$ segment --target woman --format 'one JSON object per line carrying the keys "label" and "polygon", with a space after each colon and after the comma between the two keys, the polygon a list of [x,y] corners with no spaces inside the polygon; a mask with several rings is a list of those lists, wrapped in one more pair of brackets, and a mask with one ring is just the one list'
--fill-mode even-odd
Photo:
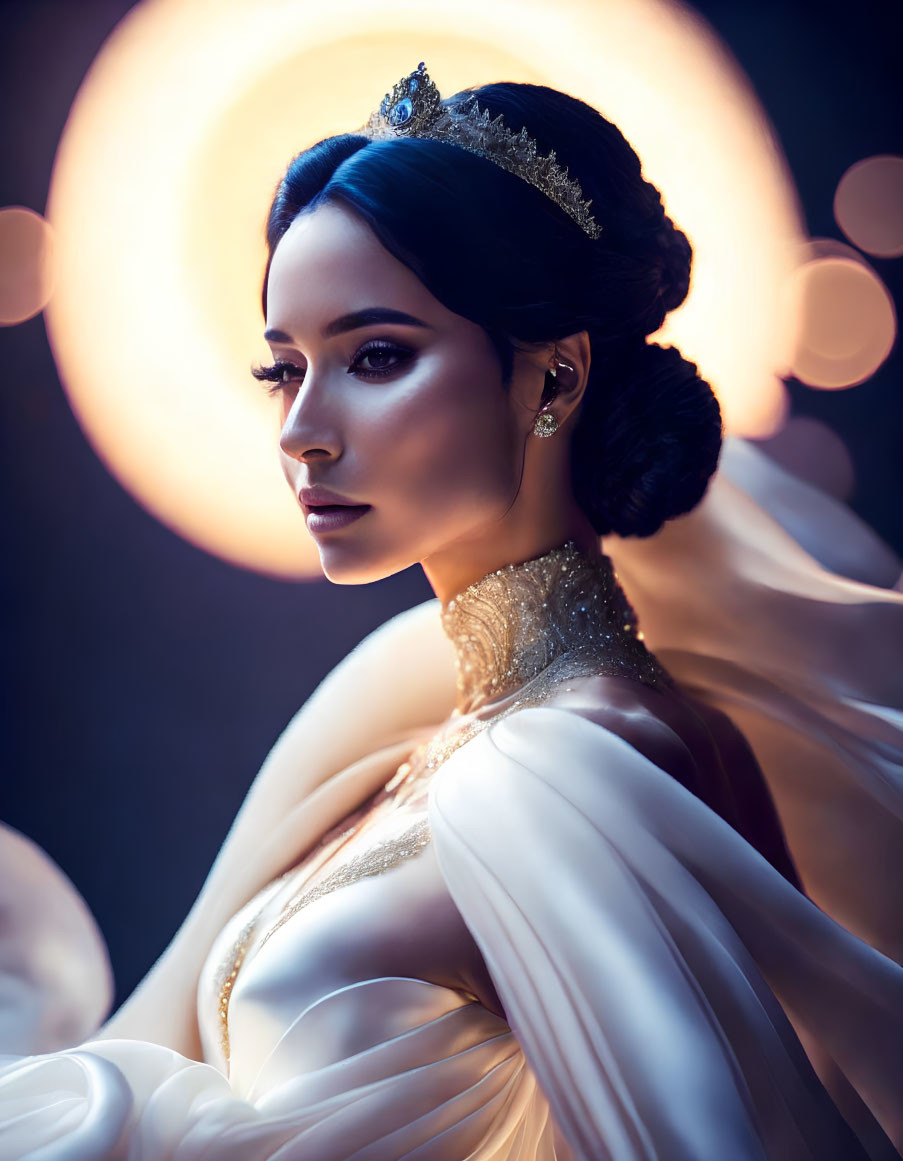
{"label": "woman", "polygon": [[[109,1022],[76,1047],[7,1057],[0,1073],[0,1156],[489,1161],[895,1157],[903,1139],[903,977],[891,883],[900,857],[895,668],[883,655],[901,618],[897,596],[832,577],[729,479],[713,480],[722,442],[716,397],[678,352],[645,342],[688,292],[691,251],[618,130],[578,100],[542,86],[497,84],[441,101],[422,65],[398,83],[361,132],[325,140],[293,160],[270,209],[263,305],[274,364],[255,369],[282,406],[281,463],[332,582],[364,584],[420,561],[438,598],[382,627],[337,668],[302,709],[264,765],[185,924],[149,976]],[[836,656],[849,637],[848,608],[869,648]],[[827,842],[857,859],[845,868],[823,853]]]}

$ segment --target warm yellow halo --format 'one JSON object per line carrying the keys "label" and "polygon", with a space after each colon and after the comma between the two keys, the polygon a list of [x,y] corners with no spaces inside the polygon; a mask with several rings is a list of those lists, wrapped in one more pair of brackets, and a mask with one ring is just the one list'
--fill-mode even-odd
{"label": "warm yellow halo", "polygon": [[265,213],[275,185],[294,153],[325,136],[360,126],[393,83],[423,61],[443,94],[494,80],[526,81],[560,87],[593,104],[620,126],[644,160],[646,175],[663,189],[668,211],[688,233],[697,253],[691,297],[659,336],[699,363],[719,394],[730,432],[765,435],[781,425],[787,398],[774,370],[788,365],[792,336],[780,309],[779,289],[792,269],[801,229],[793,186],[762,110],[739,68],[698,16],[661,0],[570,0],[524,5],[521,0],[440,0],[376,5],[367,0],[262,4],[254,0],[144,0],[118,25],[93,64],[73,106],[56,158],[47,212],[58,238],[58,289],[47,311],[48,328],[63,383],[89,439],[112,473],[158,518],[194,544],[235,564],[287,579],[320,574],[315,548],[278,466],[276,405],[249,376],[251,361],[267,357],[259,301]]}

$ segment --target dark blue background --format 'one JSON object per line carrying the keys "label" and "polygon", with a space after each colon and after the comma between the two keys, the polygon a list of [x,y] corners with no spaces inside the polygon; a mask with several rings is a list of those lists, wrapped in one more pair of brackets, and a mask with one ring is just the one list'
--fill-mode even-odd
{"label": "dark blue background", "polygon": [[[324,675],[361,638],[390,615],[432,595],[418,567],[364,588],[277,582],[225,564],[178,538],[148,515],[109,475],[85,441],[60,388],[41,316],[0,332],[3,531],[2,628],[5,666],[1,817],[38,841],[71,876],[90,904],[107,938],[117,979],[117,1003],[125,998],[166,944],[190,906],[254,775],[280,730]],[[735,1],[695,5],[723,36],[751,78],[781,139],[802,198],[810,234],[840,237],[831,212],[836,182],[850,164],[875,152],[902,152],[899,42],[892,34],[892,5]],[[22,204],[43,213],[54,152],[72,100],[93,57],[130,3],[35,1],[0,4],[1,205]],[[816,415],[834,427],[851,449],[858,476],[852,506],[903,554],[901,361],[898,348],[872,381],[849,391],[817,392],[791,383],[794,413]],[[903,260],[873,262],[900,304]]]}

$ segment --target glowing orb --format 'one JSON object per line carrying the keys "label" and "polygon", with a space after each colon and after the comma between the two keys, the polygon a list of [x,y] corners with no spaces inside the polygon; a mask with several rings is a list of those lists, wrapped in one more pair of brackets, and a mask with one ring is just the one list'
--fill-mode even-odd
{"label": "glowing orb", "polygon": [[888,155],[878,155],[859,161],[848,169],[838,184],[834,201],[834,213],[839,226],[853,243],[868,253],[880,257],[894,257],[903,255],[903,157]]}
{"label": "glowing orb", "polygon": [[874,373],[892,349],[896,334],[896,317],[892,299],[881,279],[857,254],[841,252],[846,248],[835,246],[835,252],[813,257],[798,268],[789,285],[793,312],[799,319],[797,342],[791,361],[792,372],[804,384],[825,389],[845,388],[862,382]]}
{"label": "glowing orb", "polygon": [[360,126],[393,83],[424,61],[442,93],[505,78],[560,87],[590,103],[619,125],[644,161],[646,176],[663,190],[667,211],[689,236],[697,253],[690,298],[660,335],[698,363],[719,394],[729,431],[762,436],[781,426],[787,399],[774,370],[787,364],[791,338],[778,291],[792,267],[800,226],[792,183],[763,112],[737,65],[699,16],[661,0],[563,0],[525,5],[521,0],[438,0],[377,5],[368,0],[267,4],[252,0],[144,0],[118,24],[84,80],[59,145],[48,212],[59,236],[59,286],[46,316],[52,345],[72,406],[97,452],[123,485],[163,522],[199,546],[233,563],[285,578],[319,574],[316,551],[277,463],[278,406],[248,374],[251,362],[267,357],[258,297],[264,262],[263,224],[271,195],[292,155],[323,137]]}
{"label": "glowing orb", "polygon": [[38,214],[28,208],[15,206],[0,209],[0,325],[14,325],[27,320],[40,312],[49,301],[53,288],[53,236],[49,224]]}

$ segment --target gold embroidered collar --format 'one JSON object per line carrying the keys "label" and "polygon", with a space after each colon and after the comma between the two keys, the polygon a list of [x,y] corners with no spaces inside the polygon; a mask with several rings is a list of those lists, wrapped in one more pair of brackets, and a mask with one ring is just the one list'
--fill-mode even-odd
{"label": "gold embroidered collar", "polygon": [[611,559],[604,553],[595,558],[584,553],[570,540],[563,545],[522,563],[510,564],[479,579],[442,607],[442,626],[454,646],[457,664],[459,714],[467,714],[485,703],[516,691],[566,659],[568,676],[578,672],[628,675],[655,687],[670,683],[669,676],[643,642],[633,609],[617,579]]}

